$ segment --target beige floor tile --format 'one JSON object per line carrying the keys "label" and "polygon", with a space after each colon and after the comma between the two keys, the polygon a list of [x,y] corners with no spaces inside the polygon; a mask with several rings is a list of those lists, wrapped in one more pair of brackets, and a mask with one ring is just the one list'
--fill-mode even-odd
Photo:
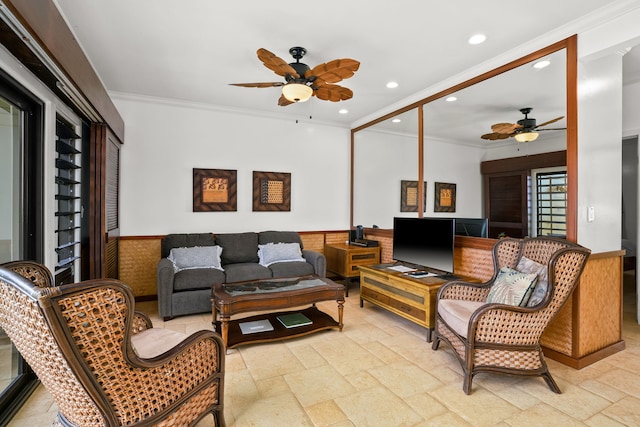
{"label": "beige floor tile", "polygon": [[380,382],[367,371],[361,371],[349,375],[345,375],[344,378],[348,381],[358,390],[362,390],[369,389],[380,386]]}
{"label": "beige floor tile", "polygon": [[429,420],[435,417],[448,413],[448,409],[436,399],[426,393],[421,393],[406,397],[403,399],[412,409],[426,420]]}
{"label": "beige floor tile", "polygon": [[626,369],[613,369],[599,376],[598,381],[611,386],[627,394],[640,399],[640,374],[627,371]]}
{"label": "beige floor tile", "polygon": [[506,419],[505,421],[509,426],[516,427],[527,427],[538,426],[543,427],[552,426],[573,427],[584,426],[584,423],[569,416],[561,411],[546,404],[542,403],[524,411],[520,412],[517,414]]}
{"label": "beige floor tile", "polygon": [[334,339],[316,342],[313,344],[317,351],[321,353],[326,360],[342,375],[347,375],[374,367],[384,365],[383,361],[363,348],[348,337],[343,335]]}
{"label": "beige floor tile", "polygon": [[396,362],[371,369],[368,372],[378,380],[382,384],[401,398],[431,391],[442,386],[443,383],[419,367],[406,361],[401,362]]}
{"label": "beige floor tile", "polygon": [[559,384],[562,391],[561,395],[554,393],[542,381],[537,385],[525,383],[518,384],[517,388],[523,391],[531,394],[543,402],[578,420],[586,420],[609,406],[611,402],[587,390],[569,383]]}
{"label": "beige floor tile", "polygon": [[479,387],[475,387],[471,395],[466,395],[458,384],[454,385],[447,385],[429,393],[434,398],[464,420],[476,426],[492,426],[520,412],[518,408],[483,388]]}
{"label": "beige floor tile", "polygon": [[305,367],[284,343],[269,343],[267,344],[258,344],[240,347],[240,352],[245,363],[253,378],[257,380],[279,376],[294,372],[304,371]]}
{"label": "beige floor tile", "polygon": [[294,426],[301,427],[314,425],[306,413],[292,394],[285,394],[279,396],[262,399],[256,399],[249,405],[245,407],[243,411],[235,416],[235,427],[273,427]]}
{"label": "beige floor tile", "polygon": [[383,387],[376,388],[359,391],[349,395],[335,399],[336,403],[356,426],[386,426],[405,427],[412,426],[424,420],[423,418],[401,399],[389,390]]}
{"label": "beige floor tile", "polygon": [[329,362],[310,344],[306,344],[304,345],[289,346],[291,352],[295,355],[302,365],[307,369],[325,365]]}
{"label": "beige floor tile", "polygon": [[351,394],[357,390],[338,372],[331,366],[326,365],[319,367],[310,369],[300,372],[285,375],[284,378],[292,392],[301,404],[305,408],[330,399]]}
{"label": "beige floor tile", "polygon": [[455,413],[448,412],[441,415],[438,415],[432,418],[425,420],[416,426],[417,427],[461,427],[474,426],[474,424],[468,422],[461,418]]}
{"label": "beige floor tile", "polygon": [[603,414],[627,426],[640,426],[640,399],[630,396],[618,401],[602,411]]}
{"label": "beige floor tile", "polygon": [[350,422],[345,414],[333,400],[329,400],[304,408],[315,426],[333,426],[339,423]]}
{"label": "beige floor tile", "polygon": [[603,414],[597,414],[587,420],[585,420],[585,424],[592,427],[624,427],[625,425],[610,418]]}

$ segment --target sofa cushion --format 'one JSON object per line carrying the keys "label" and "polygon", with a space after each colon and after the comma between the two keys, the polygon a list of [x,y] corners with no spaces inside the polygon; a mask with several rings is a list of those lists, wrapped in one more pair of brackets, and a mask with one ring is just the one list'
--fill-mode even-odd
{"label": "sofa cushion", "polygon": [[204,246],[173,248],[170,252],[168,259],[172,261],[174,265],[174,270],[179,271],[184,269],[201,268],[211,268],[222,269],[220,256],[222,249],[219,245],[213,246]]}
{"label": "sofa cushion", "polygon": [[537,275],[537,282],[533,291],[527,303],[527,307],[532,307],[538,305],[543,301],[548,289],[548,269],[546,265],[541,264],[523,256],[518,263],[516,270],[529,274],[533,273]]}
{"label": "sofa cushion", "polygon": [[200,246],[212,246],[216,244],[214,235],[211,233],[183,233],[181,234],[169,234],[162,239],[161,246],[161,257],[166,258],[168,257],[172,248]]}
{"label": "sofa cushion", "polygon": [[223,248],[222,255],[222,265],[240,263],[258,263],[258,233],[248,232],[246,233],[229,233],[216,235],[216,242]]}
{"label": "sofa cushion", "polygon": [[460,300],[442,299],[438,301],[437,306],[438,313],[446,323],[453,330],[459,335],[466,338],[467,337],[469,320],[472,314],[479,308],[486,304],[483,302]]}
{"label": "sofa cushion", "polygon": [[229,264],[225,266],[226,283],[240,282],[242,281],[266,279],[273,277],[270,269],[255,262],[256,263],[243,263]]}
{"label": "sofa cushion", "polygon": [[298,243],[301,249],[304,249],[301,238],[297,232],[293,231],[264,231],[259,233],[259,244],[278,243]]}
{"label": "sofa cushion", "polygon": [[226,279],[225,273],[221,270],[210,268],[199,268],[197,269],[186,269],[177,272],[174,277],[173,287],[174,291],[182,291],[200,289],[210,289],[213,284],[224,283]]}
{"label": "sofa cushion", "polygon": [[267,267],[272,264],[278,262],[306,262],[302,255],[301,249],[299,243],[269,243],[262,245],[258,245],[258,255],[260,264]]}
{"label": "sofa cushion", "polygon": [[278,262],[272,264],[268,267],[272,272],[272,277],[297,277],[315,274],[314,267],[310,264],[306,262]]}
{"label": "sofa cushion", "polygon": [[498,274],[494,283],[487,297],[487,303],[496,303],[517,306],[526,306],[537,280],[537,276],[535,273],[529,274],[520,272],[516,270],[507,267],[503,267]]}

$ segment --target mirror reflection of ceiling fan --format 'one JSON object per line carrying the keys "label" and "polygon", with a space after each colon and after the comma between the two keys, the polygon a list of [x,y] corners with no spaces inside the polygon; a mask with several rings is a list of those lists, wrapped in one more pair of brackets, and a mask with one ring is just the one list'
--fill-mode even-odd
{"label": "mirror reflection of ceiling fan", "polygon": [[518,120],[517,123],[498,123],[491,126],[492,132],[481,136],[482,139],[491,140],[497,140],[506,139],[513,136],[519,142],[530,142],[538,139],[538,131],[563,130],[567,128],[547,128],[541,129],[541,127],[554,123],[564,118],[564,115],[537,125],[535,118],[529,118],[528,115],[533,109],[530,107],[520,109],[520,112],[524,114],[524,119]]}
{"label": "mirror reflection of ceiling fan", "polygon": [[284,106],[299,102],[304,102],[314,95],[319,99],[335,102],[347,100],[353,97],[353,92],[348,88],[334,84],[345,79],[352,77],[359,67],[360,63],[355,60],[347,58],[333,60],[329,62],[320,64],[312,68],[299,61],[308,52],[302,47],[292,47],[289,52],[297,62],[288,63],[274,54],[263,48],[258,49],[257,55],[266,67],[285,78],[285,82],[241,83],[231,84],[236,86],[261,88],[282,87],[282,93],[277,105]]}

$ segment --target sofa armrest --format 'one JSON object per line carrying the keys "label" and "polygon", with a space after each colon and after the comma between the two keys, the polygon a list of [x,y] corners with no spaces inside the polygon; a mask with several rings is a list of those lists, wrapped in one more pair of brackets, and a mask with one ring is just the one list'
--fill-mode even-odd
{"label": "sofa armrest", "polygon": [[160,318],[164,319],[172,317],[171,303],[173,291],[174,276],[175,274],[173,263],[167,258],[163,258],[158,262],[157,273],[157,286],[158,308]]}
{"label": "sofa armrest", "polygon": [[302,250],[302,256],[306,259],[307,263],[311,264],[314,268],[315,274],[322,277],[326,277],[326,259],[323,253],[310,250]]}

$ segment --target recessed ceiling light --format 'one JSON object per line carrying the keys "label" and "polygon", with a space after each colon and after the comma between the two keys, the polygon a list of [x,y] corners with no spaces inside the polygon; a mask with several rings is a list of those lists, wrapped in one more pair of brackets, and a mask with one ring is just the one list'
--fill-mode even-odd
{"label": "recessed ceiling light", "polygon": [[397,118],[391,120],[393,121],[391,122],[396,123],[400,123],[401,121],[401,119]]}
{"label": "recessed ceiling light", "polygon": [[533,68],[540,69],[544,68],[550,65],[551,62],[548,60],[541,60],[539,61],[538,61],[533,64]]}
{"label": "recessed ceiling light", "polygon": [[457,97],[453,96],[450,96],[445,99],[448,102],[453,102],[457,100]]}
{"label": "recessed ceiling light", "polygon": [[348,110],[346,109],[341,109],[337,112],[339,112],[339,114],[347,114],[348,112]]}
{"label": "recessed ceiling light", "polygon": [[398,83],[394,81],[391,81],[386,84],[387,89],[388,88],[396,88],[400,85]]}
{"label": "recessed ceiling light", "polygon": [[480,44],[484,42],[486,40],[486,36],[483,34],[475,34],[468,39],[468,43],[474,45]]}

